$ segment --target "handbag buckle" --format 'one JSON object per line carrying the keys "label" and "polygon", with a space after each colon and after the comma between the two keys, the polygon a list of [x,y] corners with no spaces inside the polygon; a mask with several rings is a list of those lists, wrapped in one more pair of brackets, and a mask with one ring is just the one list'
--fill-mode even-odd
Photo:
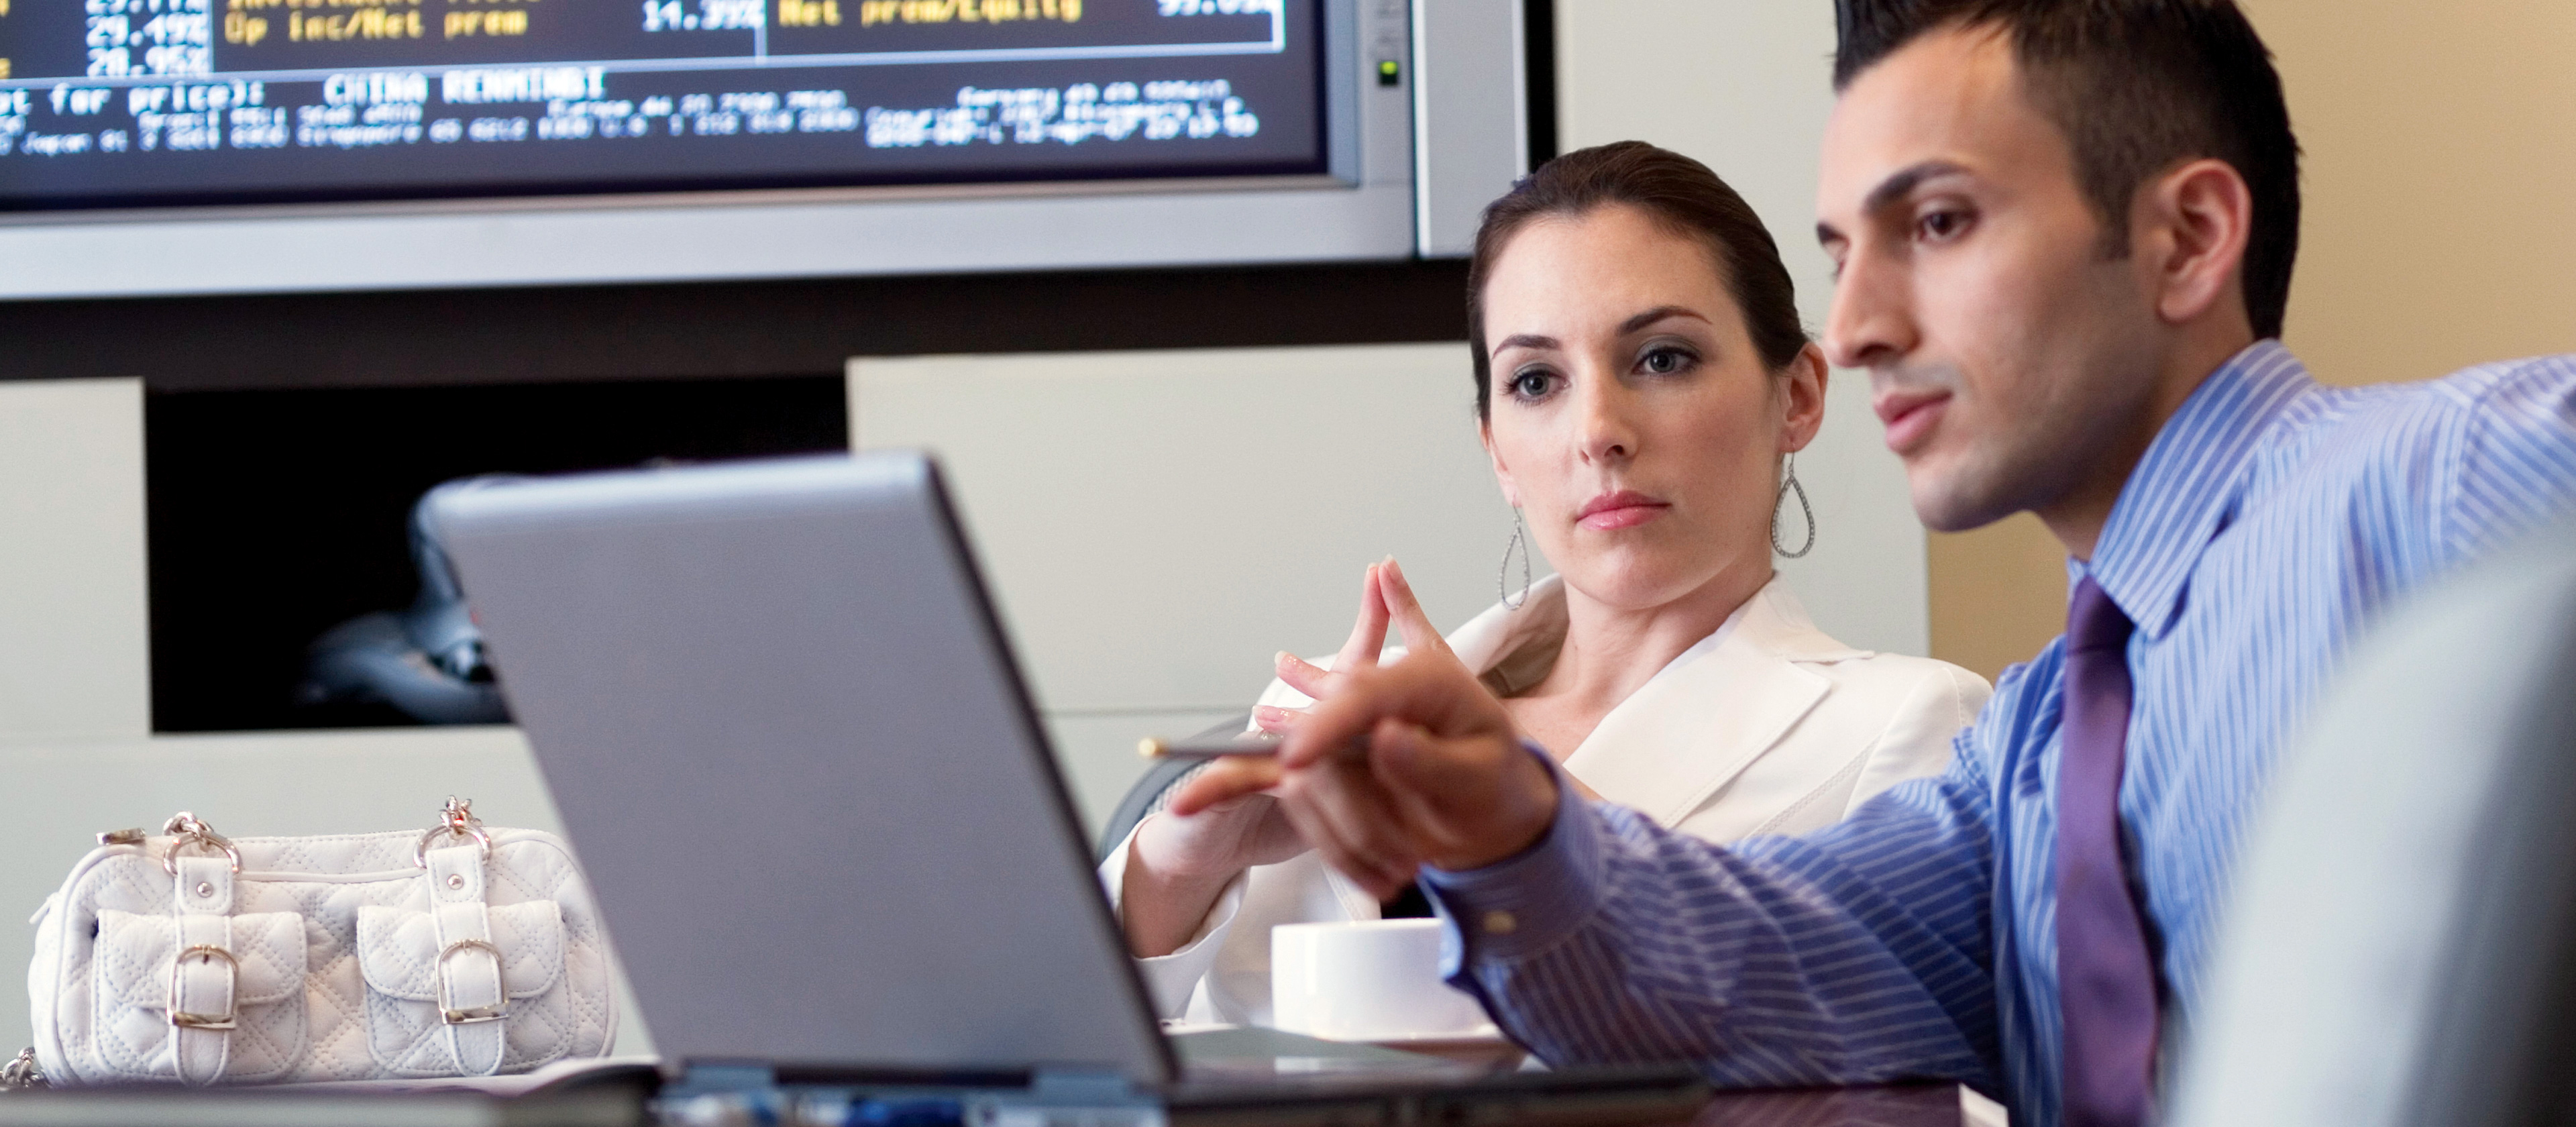
{"label": "handbag buckle", "polygon": [[0,1064],[0,1092],[39,1090],[50,1087],[36,1059],[33,1048],[29,1046],[5,1064]]}
{"label": "handbag buckle", "polygon": [[[164,825],[163,833],[173,835],[176,839],[163,857],[164,872],[175,877],[177,873],[177,862],[183,849],[194,847],[224,854],[228,858],[231,872],[237,875],[241,870],[241,855],[229,840],[214,832],[210,826],[198,819],[191,812],[181,811]],[[115,835],[102,835],[102,843],[107,844],[106,837]]]}
{"label": "handbag buckle", "polygon": [[470,801],[450,796],[441,812],[440,823],[427,831],[420,837],[415,846],[415,867],[425,871],[429,868],[426,853],[431,843],[443,836],[474,840],[481,845],[483,858],[488,862],[492,851],[491,839],[482,827],[482,821],[471,812]]}
{"label": "handbag buckle", "polygon": [[[167,1021],[173,1028],[224,1031],[235,1029],[238,1004],[239,965],[233,955],[222,947],[201,944],[187,947],[174,958],[171,975]],[[225,965],[228,977],[228,1010],[220,1015],[199,1014],[180,1010],[181,974],[191,958],[212,961],[219,960]]]}
{"label": "handbag buckle", "polygon": [[503,1020],[508,1012],[506,985],[502,986],[503,1000],[494,1005],[459,1008],[453,1002],[448,978],[443,968],[450,957],[463,950],[480,950],[489,954],[495,963],[495,984],[501,984],[502,952],[492,944],[481,940],[465,939],[448,944],[439,954],[433,965],[437,1002],[443,1023],[450,1025],[464,1025]]}

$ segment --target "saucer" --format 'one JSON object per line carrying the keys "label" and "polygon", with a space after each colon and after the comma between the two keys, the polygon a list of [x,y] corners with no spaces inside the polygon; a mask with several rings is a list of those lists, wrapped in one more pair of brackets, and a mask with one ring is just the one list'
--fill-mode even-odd
{"label": "saucer", "polygon": [[1416,1050],[1445,1047],[1478,1048],[1510,1044],[1496,1025],[1487,1023],[1468,1030],[1411,1034],[1367,1038],[1362,1042],[1389,1048]]}
{"label": "saucer", "polygon": [[1489,1024],[1471,1030],[1375,1039],[1365,1042],[1374,1047],[1440,1058],[1485,1071],[1509,1071],[1523,1065],[1527,1055],[1523,1048],[1503,1035],[1497,1027]]}

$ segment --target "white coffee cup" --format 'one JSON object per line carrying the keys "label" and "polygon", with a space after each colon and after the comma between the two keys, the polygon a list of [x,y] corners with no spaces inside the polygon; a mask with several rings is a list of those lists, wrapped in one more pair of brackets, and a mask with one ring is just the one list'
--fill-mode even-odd
{"label": "white coffee cup", "polygon": [[1437,919],[1409,918],[1390,920],[1277,925],[1272,931],[1271,968],[1274,1026],[1283,1030],[1334,1040],[1359,1041],[1414,1040],[1492,1036],[1498,1033],[1474,997],[1446,985],[1439,972],[1441,930]]}

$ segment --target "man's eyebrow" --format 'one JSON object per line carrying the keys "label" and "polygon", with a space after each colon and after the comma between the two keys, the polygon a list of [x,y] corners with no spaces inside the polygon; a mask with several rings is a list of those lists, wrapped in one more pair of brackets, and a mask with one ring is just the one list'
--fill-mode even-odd
{"label": "man's eyebrow", "polygon": [[1912,193],[1925,181],[1945,176],[1966,174],[1968,170],[1963,166],[1945,160],[1932,160],[1916,164],[1892,174],[1871,190],[1862,204],[1863,214],[1876,213],[1897,203]]}
{"label": "man's eyebrow", "polygon": [[[1889,176],[1872,189],[1864,199],[1861,210],[1864,216],[1879,212],[1901,201],[1928,180],[1954,175],[1965,175],[1969,171],[1963,166],[1946,160],[1930,160],[1908,167]],[[1829,222],[1819,220],[1816,226],[1816,236],[1820,244],[1830,244],[1848,238]]]}
{"label": "man's eyebrow", "polygon": [[1648,310],[1626,319],[1619,327],[1618,334],[1624,336],[1671,317],[1686,317],[1707,322],[1709,318],[1694,310],[1679,305],[1665,305]]}

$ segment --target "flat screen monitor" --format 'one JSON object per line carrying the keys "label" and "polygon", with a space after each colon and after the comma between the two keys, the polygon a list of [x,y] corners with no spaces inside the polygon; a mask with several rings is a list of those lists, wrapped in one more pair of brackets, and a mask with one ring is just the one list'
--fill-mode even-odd
{"label": "flat screen monitor", "polygon": [[1315,174],[1327,172],[1319,0],[1,0],[0,53],[10,68],[0,92],[0,209],[21,210],[180,204],[578,194],[677,190]]}
{"label": "flat screen monitor", "polygon": [[1462,251],[1477,209],[1526,164],[1523,4],[1457,0],[0,0],[0,262],[0,299],[517,285],[1380,259]]}

